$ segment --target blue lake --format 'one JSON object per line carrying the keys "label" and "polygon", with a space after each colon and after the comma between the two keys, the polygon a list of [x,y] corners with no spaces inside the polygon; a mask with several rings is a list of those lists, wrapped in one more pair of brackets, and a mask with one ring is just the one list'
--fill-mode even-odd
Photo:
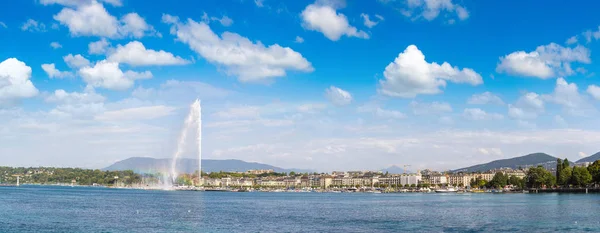
{"label": "blue lake", "polygon": [[219,232],[460,232],[563,232],[600,231],[600,195],[594,194],[380,194],[358,193],[261,193],[158,191],[72,187],[23,186],[19,187],[0,187],[0,232]]}

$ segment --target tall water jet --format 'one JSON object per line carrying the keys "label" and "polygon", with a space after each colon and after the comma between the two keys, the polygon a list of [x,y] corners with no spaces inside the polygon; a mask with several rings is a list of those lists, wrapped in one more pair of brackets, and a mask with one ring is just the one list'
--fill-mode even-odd
{"label": "tall water jet", "polygon": [[[189,129],[196,124],[198,131],[198,140],[197,140],[199,152],[199,156],[201,159],[201,109],[200,102],[198,99],[190,106],[190,110],[185,120],[184,125],[180,133],[177,143],[177,148],[175,153],[172,158],[170,172],[172,184],[175,183],[178,176],[178,172],[176,166],[179,159],[184,150],[185,143],[187,138]],[[199,168],[202,166],[199,164]]]}
{"label": "tall water jet", "polygon": [[198,103],[197,104],[198,110],[197,115],[198,113],[197,124],[197,136],[198,156],[198,163],[199,168],[198,169],[198,181],[200,186],[202,186],[203,185],[201,173],[202,172],[201,167],[202,169],[202,114],[201,101],[197,98],[194,104]]}

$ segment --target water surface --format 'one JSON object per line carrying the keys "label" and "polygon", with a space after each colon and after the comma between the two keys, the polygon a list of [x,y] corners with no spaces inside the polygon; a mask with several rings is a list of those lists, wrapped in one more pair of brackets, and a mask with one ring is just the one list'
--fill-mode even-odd
{"label": "water surface", "polygon": [[224,232],[441,232],[563,232],[600,231],[600,195],[596,194],[393,194],[347,193],[267,193],[255,192],[249,193],[152,191],[96,188],[34,186],[0,187],[0,232]]}

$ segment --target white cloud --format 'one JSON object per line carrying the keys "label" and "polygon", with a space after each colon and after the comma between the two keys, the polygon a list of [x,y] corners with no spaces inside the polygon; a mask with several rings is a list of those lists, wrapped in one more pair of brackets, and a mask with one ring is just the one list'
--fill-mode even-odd
{"label": "white cloud", "polygon": [[245,82],[268,82],[277,77],[281,77],[285,76],[288,70],[293,70],[307,72],[311,72],[314,70],[311,64],[299,53],[287,47],[282,47],[277,44],[271,45],[267,47],[260,42],[254,43],[248,39],[237,34],[229,32],[224,32],[220,37],[214,33],[206,23],[202,22],[196,22],[190,19],[185,23],[179,22],[178,18],[168,15],[163,15],[163,22],[172,23],[171,33],[177,36],[178,40],[189,45],[189,47],[210,62],[223,67],[228,74],[237,76],[240,81]]}
{"label": "white cloud", "polygon": [[410,102],[410,106],[414,115],[438,115],[443,113],[452,112],[453,110],[450,104],[445,102],[437,102],[425,103],[414,101]]}
{"label": "white cloud", "polygon": [[405,16],[410,18],[414,20],[421,18],[431,21],[437,18],[440,14],[444,14],[445,18],[451,18],[450,21],[453,22],[455,21],[454,16],[460,20],[465,20],[469,17],[469,13],[467,9],[463,6],[453,3],[452,0],[409,0],[405,2],[406,6],[402,9],[401,8],[401,13]]}
{"label": "white cloud", "polygon": [[104,38],[103,38],[98,41],[94,42],[90,42],[88,46],[88,53],[91,54],[103,54],[107,53],[109,46],[110,48],[110,43]]}
{"label": "white cloud", "polygon": [[489,104],[504,105],[504,103],[500,97],[490,92],[486,92],[479,94],[475,94],[470,97],[467,102],[468,104],[481,105]]}
{"label": "white cloud", "polygon": [[5,24],[5,23],[0,21],[0,27],[7,28],[9,27]]}
{"label": "white cloud", "polygon": [[574,36],[570,37],[568,40],[567,38],[566,44],[572,45],[570,44],[575,44],[579,41],[578,40],[577,36]]}
{"label": "white cloud", "polygon": [[70,72],[66,71],[61,71],[57,69],[56,68],[54,63],[50,63],[52,64],[42,64],[41,66],[42,68],[50,78],[61,78],[70,77],[74,75]]}
{"label": "white cloud", "polygon": [[194,81],[188,81],[168,80],[156,88],[148,88],[138,87],[132,92],[132,96],[138,99],[165,102],[177,104],[185,102],[189,102],[196,98],[207,99],[217,99],[225,97],[232,93],[231,91],[219,88],[205,83]]}
{"label": "white cloud", "polygon": [[469,68],[463,68],[462,70],[457,67],[452,67],[449,63],[445,62],[440,65],[434,62],[428,64],[423,53],[414,45],[410,45],[391,63],[385,68],[384,75],[385,79],[379,81],[380,86],[378,91],[382,94],[395,97],[412,98],[419,94],[436,94],[442,92],[441,87],[445,87],[447,81],[458,83],[467,83],[473,85],[478,85],[483,83],[481,75]]}
{"label": "white cloud", "polygon": [[62,45],[60,43],[56,42],[52,42],[51,41],[50,46],[54,49],[62,48]]}
{"label": "white cloud", "polygon": [[222,18],[220,18],[212,17],[211,19],[219,22],[223,26],[228,27],[232,25],[233,24],[233,20],[230,18],[226,16],[222,16]]}
{"label": "white cloud", "polygon": [[308,113],[313,114],[321,111],[327,108],[327,105],[322,103],[311,103],[307,104],[303,104],[299,106],[298,106],[297,110],[302,113]]}
{"label": "white cloud", "polygon": [[161,105],[151,106],[131,108],[124,109],[111,111],[107,111],[95,117],[96,120],[103,121],[129,121],[148,120],[160,118],[170,115],[174,113],[175,108],[167,106]]}
{"label": "white cloud", "polygon": [[46,27],[44,23],[38,22],[32,19],[28,19],[21,27],[22,32],[23,31],[36,32],[44,32],[46,31]]}
{"label": "white cloud", "polygon": [[263,2],[265,1],[263,0],[254,0],[254,4],[255,3],[257,7],[264,7]]}
{"label": "white cloud", "polygon": [[481,109],[477,108],[468,108],[463,110],[463,117],[470,120],[500,120],[504,118],[504,116],[500,114],[494,113],[488,113]]}
{"label": "white cloud", "polygon": [[589,85],[587,89],[587,93],[591,95],[594,99],[599,100],[600,100],[600,87],[596,85]]}
{"label": "white cloud", "polygon": [[260,118],[260,108],[256,106],[243,106],[239,107],[235,107],[229,108],[225,110],[214,113],[213,116],[219,118],[231,119],[246,118]]}
{"label": "white cloud", "polygon": [[302,11],[301,16],[303,21],[302,26],[306,29],[321,32],[329,39],[333,41],[337,41],[344,35],[350,37],[354,37],[368,39],[369,36],[366,32],[359,30],[355,27],[349,24],[348,20],[344,14],[338,13],[337,14],[335,6],[317,1],[317,2],[309,5]]}
{"label": "white cloud", "polygon": [[330,86],[329,88],[325,90],[325,95],[328,100],[335,105],[341,106],[350,104],[351,103],[353,99],[352,95],[348,92],[344,90],[334,86]]}
{"label": "white cloud", "polygon": [[563,117],[559,115],[555,115],[554,118],[554,122],[557,126],[562,127],[567,127],[568,125],[566,121]]}
{"label": "white cloud", "polygon": [[574,83],[568,83],[564,78],[557,78],[556,85],[553,93],[548,95],[544,95],[543,98],[549,102],[561,105],[566,112],[571,115],[578,116],[587,116],[592,114],[596,112],[596,109],[579,93],[577,85]]}
{"label": "white cloud", "polygon": [[552,42],[551,44],[537,47],[535,51],[527,53],[524,51],[517,51],[500,58],[500,63],[496,66],[496,71],[500,73],[506,73],[512,75],[518,76],[535,77],[543,79],[554,77],[557,75],[571,75],[574,73],[571,67],[571,63],[577,62],[587,64],[591,62],[590,57],[590,51],[586,48],[580,45],[574,48],[567,48]]}
{"label": "white cloud", "polygon": [[101,87],[114,90],[124,90],[130,88],[133,84],[135,80],[142,79],[147,79],[152,77],[152,73],[148,71],[140,73],[132,71],[128,71],[124,72],[119,68],[119,63],[106,61],[104,60],[97,63],[92,67],[87,66],[80,69],[79,72],[85,82],[92,86],[97,87]]}
{"label": "white cloud", "polygon": [[46,97],[45,101],[49,103],[54,103],[58,105],[54,109],[50,111],[50,114],[62,117],[88,117],[104,111],[105,109],[104,105],[105,97],[99,94],[98,95],[92,87],[87,87],[84,92],[67,92],[62,89],[55,90],[52,94]]}
{"label": "white cloud", "polygon": [[544,101],[543,101],[541,96],[536,93],[530,92],[523,94],[518,100],[517,99],[516,105],[522,108],[543,112],[544,110]]}
{"label": "white cloud", "polygon": [[298,36],[296,36],[295,41],[295,43],[303,43],[304,41],[304,39],[302,37]]}
{"label": "white cloud", "polygon": [[31,68],[24,63],[14,58],[9,58],[0,63],[0,105],[9,104],[20,99],[33,97],[37,95],[38,91],[31,81]]}
{"label": "white cloud", "polygon": [[[89,4],[95,1],[96,0],[40,0],[40,3],[44,5],[48,5],[55,4],[66,6],[71,6],[71,7]],[[122,0],[99,0],[100,2],[104,2],[112,5],[116,7],[119,7],[123,5],[121,1]]]}
{"label": "white cloud", "polygon": [[130,36],[136,38],[140,38],[146,35],[159,35],[152,26],[148,25],[137,13],[130,13],[123,16],[120,21],[115,17],[108,13],[102,4],[94,0],[88,3],[82,4],[66,4],[67,7],[61,10],[58,14],[54,15],[54,19],[58,21],[63,25],[67,26],[72,36],[96,36],[112,38],[118,38]]}
{"label": "white cloud", "polygon": [[160,37],[162,36],[154,30],[155,29],[150,25],[148,25],[144,19],[136,13],[129,13],[122,17],[121,20],[122,25],[119,27],[119,31],[120,35],[131,35],[135,38],[141,38],[147,35],[156,35]]}
{"label": "white cloud", "polygon": [[406,118],[406,115],[399,111],[393,110],[388,110],[377,107],[374,112],[375,116],[382,118],[386,118],[401,119]]}
{"label": "white cloud", "polygon": [[508,114],[511,118],[519,120],[528,119],[533,119],[537,118],[538,114],[537,112],[528,110],[525,110],[522,108],[517,107],[510,104],[508,106]]}
{"label": "white cloud", "polygon": [[360,16],[363,18],[364,24],[366,27],[371,28],[375,26],[379,23],[384,20],[382,16],[378,15],[376,15],[376,18],[380,19],[377,21],[372,21],[369,16],[368,14],[362,13]]}
{"label": "white cloud", "polygon": [[73,69],[77,69],[83,67],[89,66],[90,64],[89,60],[88,60],[81,55],[79,54],[75,55],[69,54],[65,56],[64,55],[63,59],[66,64],[71,68]]}
{"label": "white cloud", "polygon": [[157,51],[145,48],[145,46],[141,42],[137,41],[132,41],[124,46],[118,45],[116,49],[108,56],[107,60],[109,61],[127,64],[134,66],[149,66],[156,65],[154,66],[169,65],[182,65],[187,64],[190,62],[163,50]]}
{"label": "white cloud", "polygon": [[599,38],[600,40],[600,25],[596,31],[588,30],[582,33],[582,34],[585,38],[588,43],[592,41],[592,39],[598,40]]}

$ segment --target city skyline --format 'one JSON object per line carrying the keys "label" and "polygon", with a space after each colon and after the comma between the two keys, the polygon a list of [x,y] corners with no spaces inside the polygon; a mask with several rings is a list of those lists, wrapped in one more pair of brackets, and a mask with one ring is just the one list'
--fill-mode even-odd
{"label": "city skyline", "polygon": [[[600,151],[600,127],[595,124],[600,93],[595,51],[600,46],[600,29],[593,2],[583,9],[575,3],[566,4],[560,1],[531,2],[429,1],[372,0],[364,1],[323,0],[311,1],[239,0],[179,1],[175,4],[134,0],[25,0],[0,3],[0,129],[0,152],[4,166],[43,166],[101,168],[130,157],[170,158],[175,153],[177,138],[190,104],[198,97],[203,102],[203,159],[237,159],[282,167],[321,170],[375,170],[395,165],[411,164],[411,170],[433,169],[444,170],[539,152],[574,161]],[[181,157],[196,158],[197,150],[189,142]]]}

